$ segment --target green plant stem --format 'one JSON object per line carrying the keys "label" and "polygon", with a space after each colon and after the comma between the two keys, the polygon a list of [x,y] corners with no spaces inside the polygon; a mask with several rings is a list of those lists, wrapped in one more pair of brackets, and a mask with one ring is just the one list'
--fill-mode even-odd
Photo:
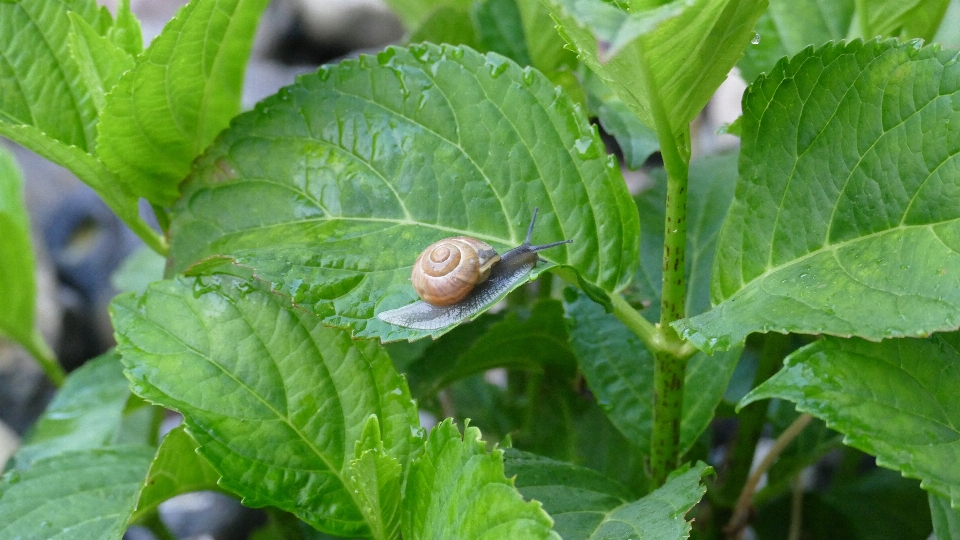
{"label": "green plant stem", "polygon": [[654,392],[653,425],[651,440],[650,469],[654,487],[663,486],[668,475],[676,466],[679,459],[680,425],[684,379],[687,357],[666,351],[681,348],[683,343],[670,324],[684,317],[687,291],[685,252],[686,248],[686,210],[690,147],[689,124],[676,133],[658,91],[657,84],[645,54],[641,51],[639,57],[639,66],[643,73],[665,169],[667,173],[667,188],[663,268],[661,299],[661,316],[658,331],[663,341],[670,344],[659,351],[654,350]]}
{"label": "green plant stem", "polygon": [[45,373],[58,388],[64,384],[66,378],[66,374],[63,368],[59,363],[55,354],[38,331],[34,330],[33,334],[27,339],[22,340],[21,343],[28,352],[32,356],[36,359]]}
{"label": "green plant stem", "polygon": [[648,321],[619,294],[614,294],[610,297],[613,307],[613,314],[626,326],[637,335],[650,351],[654,351],[662,349],[665,345],[658,330],[653,324]]}
{"label": "green plant stem", "polygon": [[814,418],[810,415],[804,412],[776,439],[765,457],[749,477],[742,490],[731,518],[724,529],[729,538],[739,538],[740,534],[747,523],[753,495],[760,480],[769,470],[784,450],[803,430]]}
{"label": "green plant stem", "polygon": [[[684,318],[687,293],[686,264],[685,258],[686,246],[686,218],[688,171],[688,162],[680,156],[675,145],[686,144],[682,141],[674,141],[673,151],[679,155],[671,159],[677,163],[669,163],[665,153],[664,162],[668,173],[667,182],[663,265],[660,327],[670,340],[679,340],[670,323]],[[661,140],[661,149],[667,143]]]}
{"label": "green plant stem", "polygon": [[[766,419],[769,402],[765,400],[749,404],[739,411],[737,431],[726,461],[726,470],[723,476],[723,483],[720,493],[720,500],[727,505],[732,507],[749,474],[758,442]],[[789,346],[789,336],[777,333],[769,333],[765,337],[752,387],[755,388],[775,374],[780,368]]]}
{"label": "green plant stem", "polygon": [[661,352],[654,355],[654,399],[653,426],[651,440],[650,469],[653,486],[658,487],[664,484],[670,472],[676,468],[680,455],[679,437],[682,413],[683,388],[687,358],[679,358],[668,352]]}

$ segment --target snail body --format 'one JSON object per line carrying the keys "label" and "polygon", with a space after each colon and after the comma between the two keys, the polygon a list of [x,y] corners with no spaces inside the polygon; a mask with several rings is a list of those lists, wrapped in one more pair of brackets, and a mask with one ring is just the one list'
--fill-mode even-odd
{"label": "snail body", "polygon": [[542,245],[531,245],[531,238],[537,212],[535,208],[524,243],[499,256],[489,244],[469,237],[457,237],[441,240],[427,247],[420,255],[415,263],[411,278],[415,289],[422,300],[400,308],[379,313],[377,317],[384,321],[395,325],[422,330],[436,330],[458,323],[475,315],[496,301],[524,279],[539,261],[538,252],[573,240],[565,240]]}

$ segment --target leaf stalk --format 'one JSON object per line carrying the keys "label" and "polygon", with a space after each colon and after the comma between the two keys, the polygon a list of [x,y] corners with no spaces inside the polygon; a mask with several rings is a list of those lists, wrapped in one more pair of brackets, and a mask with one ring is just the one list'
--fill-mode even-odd
{"label": "leaf stalk", "polygon": [[654,351],[654,395],[653,428],[651,439],[650,470],[654,488],[665,484],[668,474],[677,466],[680,450],[679,439],[686,363],[689,357],[666,352],[671,349],[679,349],[685,344],[669,324],[684,317],[687,292],[685,251],[686,247],[686,214],[690,148],[690,131],[688,123],[676,133],[665,106],[660,97],[645,51],[641,50],[638,56],[650,100],[651,110],[667,176],[667,190],[660,322],[658,332],[665,342],[673,344],[659,351]]}
{"label": "leaf stalk", "polygon": [[35,358],[45,373],[58,388],[63,386],[66,378],[66,373],[57,359],[55,354],[38,331],[34,330],[33,334],[28,339],[24,339],[21,343],[28,353]]}

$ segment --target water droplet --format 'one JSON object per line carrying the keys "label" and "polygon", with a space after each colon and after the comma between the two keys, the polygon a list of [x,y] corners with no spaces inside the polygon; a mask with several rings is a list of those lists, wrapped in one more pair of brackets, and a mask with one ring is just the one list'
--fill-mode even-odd
{"label": "water droplet", "polygon": [[508,62],[504,59],[490,59],[488,62],[490,76],[493,78],[496,78],[504,72],[508,67]]}
{"label": "water droplet", "polygon": [[450,47],[449,52],[450,56],[455,59],[461,59],[464,54],[463,48],[459,47]]}
{"label": "water droplet", "polygon": [[325,81],[329,78],[331,71],[330,67],[325,65],[320,67],[317,72],[317,76],[321,81]]}
{"label": "water droplet", "polygon": [[396,48],[390,47],[380,52],[376,55],[378,62],[381,66],[386,66],[390,64],[392,60],[396,55]]}
{"label": "water droplet", "polygon": [[800,279],[803,279],[808,277],[810,275],[807,273],[801,273],[799,276]]}
{"label": "water droplet", "polygon": [[583,159],[591,159],[597,157],[597,150],[592,137],[584,136],[579,139],[575,142],[574,146],[579,156]]}
{"label": "water droplet", "polygon": [[761,37],[759,33],[755,33],[754,37],[751,40],[751,44],[756,45],[760,43]]}
{"label": "water droplet", "polygon": [[409,46],[409,51],[413,54],[416,59],[422,62],[426,61],[429,57],[429,49],[427,45],[419,44]]}
{"label": "water droplet", "polygon": [[528,66],[523,69],[523,80],[526,85],[529,86],[534,82],[535,78],[535,74],[532,67]]}

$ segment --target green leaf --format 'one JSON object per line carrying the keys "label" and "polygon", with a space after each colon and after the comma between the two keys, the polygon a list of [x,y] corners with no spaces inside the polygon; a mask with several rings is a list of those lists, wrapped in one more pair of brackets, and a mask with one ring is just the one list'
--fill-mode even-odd
{"label": "green leaf", "polygon": [[955,540],[960,539],[960,510],[953,508],[948,499],[929,493],[929,504],[935,535],[937,540]]}
{"label": "green leaf", "polygon": [[0,305],[4,306],[0,311],[0,332],[21,343],[28,343],[38,334],[34,327],[35,301],[35,279],[34,258],[30,235],[29,221],[23,195],[23,178],[11,153],[0,145],[0,237],[4,239],[0,243]]}
{"label": "green leaf", "polygon": [[503,367],[540,371],[546,366],[552,366],[571,374],[576,370],[576,360],[568,344],[568,334],[563,316],[563,308],[559,301],[545,300],[535,305],[529,318],[521,321],[516,313],[510,313],[504,319],[489,326],[474,324],[459,328],[430,347],[419,360],[408,367],[408,375],[412,392],[417,399],[431,396],[452,382],[492,368]]}
{"label": "green leaf", "polygon": [[53,538],[65,540],[87,540],[91,539],[120,540],[125,530],[155,449],[144,447],[116,447],[109,449],[91,449],[67,452],[36,461],[28,470],[11,469],[0,480],[0,537],[25,540],[43,540]]}
{"label": "green leaf", "polygon": [[413,31],[419,27],[423,21],[427,19],[436,12],[447,8],[451,8],[465,11],[469,9],[472,4],[472,0],[386,0],[386,3],[400,19],[408,31]]}
{"label": "green leaf", "polygon": [[632,498],[627,490],[615,482],[592,471],[569,464],[511,450],[507,452],[506,462],[509,473],[516,476],[517,487],[525,497],[538,499],[555,520],[555,530],[565,538],[615,539],[624,538],[687,538],[690,532],[690,525],[683,517],[699,501],[706,490],[699,480],[712,469],[701,462],[671,479],[663,486],[640,500],[628,502]]}
{"label": "green leaf", "polygon": [[855,0],[769,0],[769,6],[757,22],[755,31],[760,37],[759,43],[749,45],[738,65],[745,80],[753,81],[763,72],[769,73],[779,59],[786,56],[794,56],[810,45],[818,47],[829,41],[838,41],[847,37],[854,16]]}
{"label": "green leaf", "polygon": [[149,467],[144,488],[140,493],[135,512],[130,521],[135,521],[140,517],[154,510],[162,502],[180,494],[196,491],[218,489],[217,483],[220,477],[205,458],[199,455],[197,445],[180,425],[165,435]]}
{"label": "green leaf", "polygon": [[947,8],[950,0],[873,0],[869,2],[857,2],[861,10],[853,21],[854,27],[850,33],[851,37],[873,38],[878,36],[907,38],[916,37],[929,41],[934,35]]}
{"label": "green leaf", "polygon": [[[754,36],[753,26],[766,6],[766,0],[677,0],[655,8],[630,12],[602,0],[547,0],[563,38],[575,48],[580,59],[618,94],[625,105],[647,126],[655,126],[652,109],[657,101],[662,105],[674,133],[682,133],[707,103]],[[645,80],[643,64],[649,64],[652,80]]]}
{"label": "green leaf", "polygon": [[165,258],[143,245],[125,258],[119,267],[110,275],[110,285],[119,292],[135,292],[142,295],[150,283],[162,279],[166,262]]}
{"label": "green leaf", "polygon": [[537,501],[524,502],[511,481],[504,477],[503,450],[497,450],[487,453],[478,428],[466,427],[462,440],[458,428],[448,419],[433,428],[427,440],[423,455],[411,463],[405,486],[403,506],[402,537],[406,540],[505,538],[520,540],[530,538],[559,538],[551,531],[552,521]]}
{"label": "green leaf", "polygon": [[514,449],[506,449],[504,455],[505,474],[516,478],[515,483],[518,490],[528,499],[540,501],[554,520],[554,529],[564,538],[588,538],[611,510],[634,498],[627,488],[593,470]]}
{"label": "green leaf", "polygon": [[156,205],[170,205],[178,196],[178,185],[190,170],[190,164],[239,111],[242,81],[256,26],[267,0],[194,0],[177,14],[138,59],[136,67],[125,74],[109,96],[100,118],[98,142],[100,157],[134,192]]}
{"label": "green leaf", "polygon": [[[565,72],[572,76],[577,69],[578,63],[575,53],[567,49],[565,42],[555,29],[556,24],[552,18],[548,7],[542,2],[534,2],[519,0],[517,4],[523,26],[525,44],[533,66],[544,73],[552,80],[556,82],[558,72]],[[564,86],[571,98],[575,96],[571,88]]]}
{"label": "green leaf", "polygon": [[[654,360],[639,338],[615,317],[581,295],[566,306],[570,324],[571,347],[577,355],[583,373],[591,390],[614,425],[645,454],[649,454],[653,411],[653,378]],[[739,350],[732,350],[712,357],[699,353],[690,359],[687,367],[681,424],[681,450],[687,452],[712,419],[714,410],[721,399],[739,358]]]}
{"label": "green leaf", "polygon": [[960,184],[955,173],[960,145],[960,113],[953,110],[952,101],[960,95],[955,53],[890,42],[853,43],[806,51],[755,83],[745,94],[740,172],[735,198],[720,234],[711,291],[716,308],[699,316],[679,321],[673,325],[699,348],[708,351],[738,345],[751,332],[823,333],[877,339],[905,336],[919,336],[960,326],[960,274],[949,270],[960,265]]}
{"label": "green leaf", "polygon": [[378,415],[385,453],[405,465],[415,445],[420,444],[418,414],[402,377],[395,371],[386,353],[374,342],[353,342],[346,333],[324,327],[316,317],[290,307],[289,301],[259,286],[224,276],[155,282],[141,298],[121,294],[112,303],[111,312],[121,354],[135,392],[143,398],[184,413],[186,430],[199,445],[202,454],[223,477],[222,486],[244,497],[244,504],[254,507],[273,506],[292,512],[322,531],[345,536],[369,534],[369,525],[361,511],[362,502],[348,486],[349,467],[365,421],[372,414]]}
{"label": "green leaf", "polygon": [[375,540],[399,538],[400,522],[402,469],[397,459],[387,454],[380,437],[379,425],[376,415],[371,415],[365,423],[363,431],[355,446],[355,457],[350,463],[349,483],[358,495],[361,509],[371,530],[371,535]]}
{"label": "green leaf", "polygon": [[104,14],[93,0],[10,0],[0,3],[0,124],[32,126],[50,138],[68,146],[73,146],[91,153],[95,147],[97,110],[78,67],[69,53],[70,19],[68,13],[72,13],[98,31],[103,30]]}
{"label": "green leaf", "polygon": [[491,51],[506,56],[522,66],[532,65],[532,61],[527,48],[525,30],[517,0],[483,0],[474,3],[471,13],[474,26],[477,30],[477,34],[483,46],[484,52]]}
{"label": "green leaf", "polygon": [[79,69],[89,95],[98,111],[104,107],[104,95],[116,85],[122,74],[134,67],[134,58],[127,52],[116,45],[107,38],[98,34],[94,28],[77,14],[69,12],[71,31],[69,36],[70,52]]}
{"label": "green leaf", "polygon": [[25,470],[36,460],[67,451],[98,448],[110,445],[119,434],[123,415],[130,393],[118,353],[109,352],[86,363],[71,374],[38,421],[34,424],[24,443],[14,456],[14,467]]}
{"label": "green leaf", "polygon": [[651,155],[659,150],[659,144],[656,132],[648,126],[644,125],[615,92],[590,70],[586,69],[583,76],[588,108],[592,114],[596,115],[603,129],[617,140],[628,168],[634,170],[641,168]]}
{"label": "green leaf", "polygon": [[762,399],[779,397],[796,403],[797,409],[821,418],[832,428],[844,434],[846,443],[876,456],[878,464],[901,471],[905,476],[921,479],[925,489],[951,498],[955,505],[960,501],[960,471],[955,465],[960,459],[960,408],[952,390],[960,385],[960,334],[937,334],[929,339],[897,339],[875,343],[857,339],[824,338],[790,355],[781,371],[745,397],[739,406]]}
{"label": "green leaf", "polygon": [[480,40],[470,15],[470,7],[466,5],[443,5],[430,13],[409,37],[408,42],[413,43],[427,42],[440,43],[446,43],[458,45],[465,45],[475,49],[481,49]]}
{"label": "green leaf", "polygon": [[137,199],[97,158],[77,147],[64,144],[54,139],[33,126],[8,124],[0,121],[0,134],[29,149],[41,156],[68,169],[95,191],[111,209],[129,225],[134,220],[138,219]]}
{"label": "green leaf", "polygon": [[107,36],[113,44],[133,56],[138,56],[143,50],[143,38],[140,23],[130,9],[130,0],[118,0],[115,19],[114,23],[107,32]]}
{"label": "green leaf", "polygon": [[[175,209],[171,229],[174,268],[181,271],[199,259],[217,254],[230,256],[330,325],[351,329],[356,337],[379,337],[385,341],[441,335],[451,327],[429,331],[407,329],[378,320],[374,314],[411,303],[417,298],[409,282],[412,263],[426,246],[443,237],[467,234],[489,243],[501,253],[522,243],[534,208],[539,207],[534,244],[570,238],[574,243],[541,252],[550,263],[568,265],[590,284],[610,293],[626,286],[635,268],[638,232],[637,215],[615,161],[606,154],[595,129],[571,102],[540,74],[494,54],[484,56],[465,48],[418,45],[409,49],[395,48],[323,68],[261,103],[255,111],[242,115],[197,164]],[[530,280],[552,266],[542,263],[528,275]]]}
{"label": "green leaf", "polygon": [[[724,217],[733,199],[737,172],[737,153],[729,153],[694,159],[689,167],[687,214],[687,265],[688,293],[685,310],[689,314],[698,314],[710,309],[710,291],[711,275],[718,234]],[[659,168],[652,173],[654,184],[635,198],[641,222],[640,264],[632,286],[627,296],[633,303],[642,303],[644,317],[654,323],[659,322],[660,312],[666,199],[666,172]]]}

